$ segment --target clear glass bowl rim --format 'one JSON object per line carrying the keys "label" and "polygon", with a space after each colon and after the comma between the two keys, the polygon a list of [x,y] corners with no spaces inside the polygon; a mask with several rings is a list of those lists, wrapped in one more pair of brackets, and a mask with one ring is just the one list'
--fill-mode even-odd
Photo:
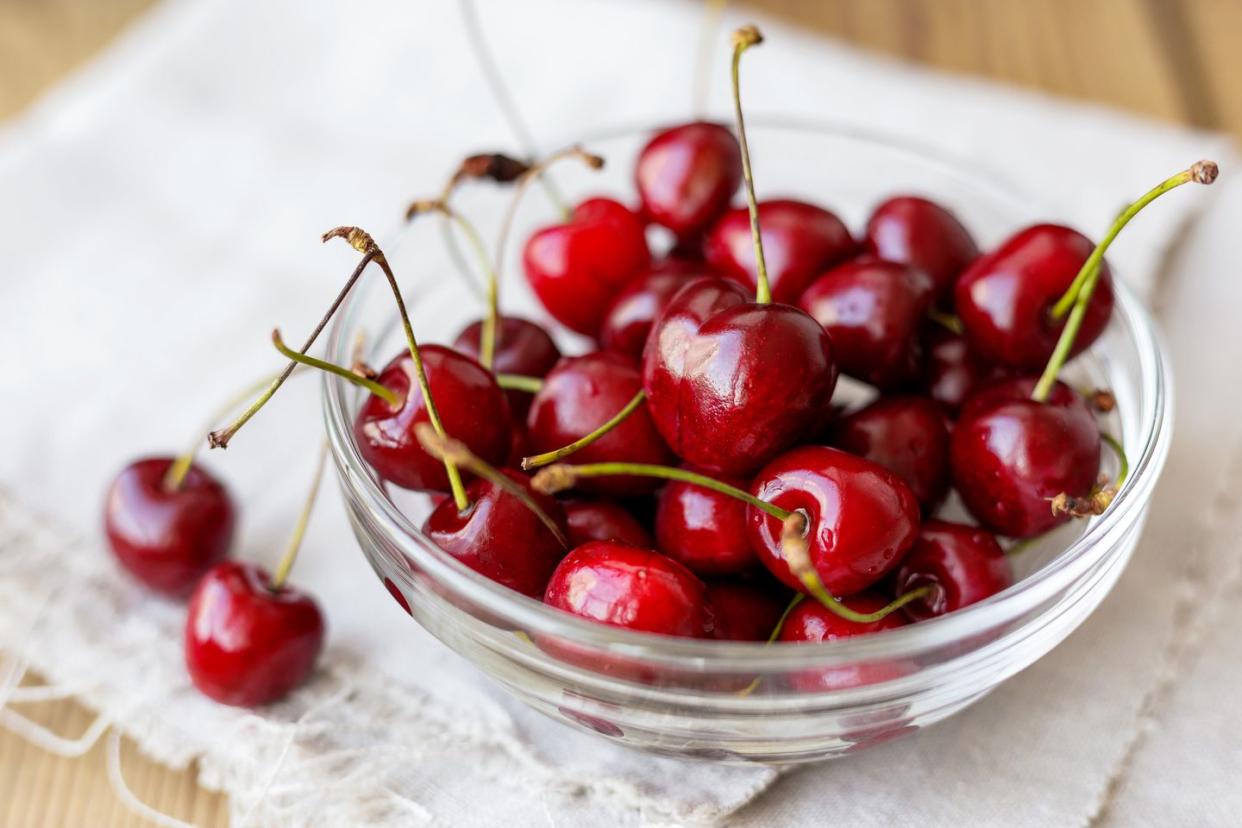
{"label": "clear glass bowl rim", "polygon": [[[495,622],[535,635],[559,637],[618,654],[693,670],[766,672],[879,659],[912,657],[967,639],[978,632],[1011,621],[1065,590],[1115,549],[1105,539],[1146,504],[1169,449],[1172,413],[1169,369],[1157,331],[1143,304],[1121,280],[1115,280],[1116,314],[1133,337],[1139,365],[1141,398],[1152,406],[1141,418],[1142,428],[1129,446],[1130,475],[1105,514],[1090,521],[1087,530],[1045,566],[995,596],[942,617],[867,636],[827,643],[768,646],[763,643],[685,639],[637,633],[581,619],[514,592],[482,576],[442,551],[383,493],[357,449],[347,395],[353,388],[344,380],[325,374],[323,380],[324,417],[331,450],[340,480],[366,508],[387,539],[442,590],[486,609]],[[829,122],[784,117],[748,118],[748,131],[789,130],[866,144],[908,156],[970,181],[971,186],[1028,206],[1039,201],[991,172],[983,173],[979,164],[906,138]],[[362,278],[340,310],[329,331],[327,351],[333,362],[348,362],[353,316],[364,294],[376,280]],[[619,126],[575,140],[583,145],[647,134],[659,126]],[[409,567],[400,566],[395,573],[412,592],[420,590]],[[417,300],[409,304],[416,320]]]}

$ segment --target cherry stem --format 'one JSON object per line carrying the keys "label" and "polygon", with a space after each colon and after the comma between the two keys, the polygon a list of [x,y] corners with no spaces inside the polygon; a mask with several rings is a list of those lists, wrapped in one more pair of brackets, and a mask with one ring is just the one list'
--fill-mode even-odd
{"label": "cherry stem", "polygon": [[[765,641],[764,646],[769,646],[776,642],[780,635],[786,622],[794,609],[806,598],[805,594],[797,592],[783,610],[767,640]],[[738,696],[747,697],[761,684],[762,676],[756,676],[744,689],[738,692]]]}
{"label": "cherry stem", "polygon": [[692,99],[692,108],[698,117],[703,117],[706,113],[709,90],[710,72],[715,42],[727,0],[704,0],[704,8],[696,57]]}
{"label": "cherry stem", "polygon": [[1106,432],[1100,432],[1100,439],[1109,446],[1118,457],[1119,465],[1118,475],[1113,485],[1118,491],[1123,486],[1128,477],[1129,471],[1129,462],[1124,448],[1118,439]]}
{"label": "cherry stem", "polygon": [[523,458],[521,464],[522,469],[527,471],[554,463],[599,440],[622,423],[647,400],[645,391],[640,390],[617,414],[589,433],[567,445],[551,451]]}
{"label": "cherry stem", "polygon": [[741,56],[748,48],[763,42],[763,38],[756,26],[748,25],[735,30],[732,38],[733,50],[731,69],[733,101],[740,146],[750,225],[755,252],[757,289],[755,302],[762,304],[771,303],[771,294],[763,248],[749,151],[740,96],[739,69]]}
{"label": "cherry stem", "polygon": [[938,310],[934,308],[930,308],[927,312],[928,318],[950,332],[959,336],[963,334],[964,330],[961,320],[955,315]]}
{"label": "cherry stem", "polygon": [[288,544],[272,579],[270,588],[272,592],[278,592],[284,584],[295,562],[306,531],[319,492],[328,453],[328,444],[326,439],[321,445],[313,478],[313,482]]}
{"label": "cherry stem", "polygon": [[[286,367],[268,386],[263,392],[243,413],[224,429],[213,431],[207,436],[210,447],[225,449],[236,434],[275,394],[292,373],[298,363],[291,360]],[[368,265],[380,251],[376,250],[363,256],[327,311],[299,350],[302,355],[306,354],[349,293]]]}
{"label": "cherry stem", "polygon": [[522,486],[476,455],[462,442],[449,437],[443,437],[425,422],[415,426],[415,435],[424,449],[430,454],[446,462],[450,461],[470,470],[479,477],[500,488],[517,499],[539,519],[565,549],[569,548],[568,540],[557,524],[539,505]]}
{"label": "cherry stem", "polygon": [[293,351],[283,342],[279,329],[272,331],[272,343],[280,353],[300,364],[318,369],[342,378],[370,392],[395,408],[401,404],[401,398],[397,393],[378,382],[339,365],[307,355],[303,355]]}
{"label": "cherry stem", "polygon": [[1187,169],[1163,181],[1134,202],[1119,215],[1107,233],[1088,258],[1066,292],[1053,307],[1050,313],[1052,320],[1060,319],[1068,310],[1069,316],[1047,365],[1030,397],[1037,402],[1046,401],[1069,354],[1083,322],[1089,302],[1099,281],[1104,253],[1124,227],[1149,204],[1164,194],[1187,183],[1211,184],[1217,177],[1219,167],[1212,161],[1199,161]]}
{"label": "cherry stem", "polygon": [[758,498],[746,491],[702,474],[683,469],[661,465],[620,462],[602,462],[591,464],[558,464],[546,467],[533,477],[532,486],[537,490],[551,494],[570,488],[580,478],[626,475],[657,478],[694,484],[726,495],[742,501],[780,520],[785,520],[793,513]]}
{"label": "cherry stem", "polygon": [[501,373],[496,375],[497,384],[503,389],[521,391],[533,394],[537,393],[543,388],[544,380],[540,378],[522,375]]}
{"label": "cherry stem", "polygon": [[[411,358],[413,362],[429,420],[436,433],[442,437],[447,436],[434,401],[421,355],[399,285],[386,257],[369,234],[357,227],[345,226],[336,228],[323,235],[324,242],[334,238],[342,238],[358,251],[371,256],[385,274],[396,304]],[[452,494],[459,511],[465,511],[469,505],[462,479],[456,465],[447,458],[444,462]]]}

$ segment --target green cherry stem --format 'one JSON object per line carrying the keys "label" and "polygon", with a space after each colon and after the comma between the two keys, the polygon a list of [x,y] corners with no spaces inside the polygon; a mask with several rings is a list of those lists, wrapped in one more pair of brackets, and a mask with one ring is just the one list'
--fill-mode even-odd
{"label": "green cherry stem", "polygon": [[1218,174],[1218,167],[1213,161],[1199,161],[1190,167],[1158,184],[1124,210],[1116,219],[1108,232],[1085,262],[1069,288],[1053,307],[1050,314],[1053,319],[1059,319],[1068,311],[1069,315],[1049,361],[1030,397],[1037,402],[1046,401],[1069,354],[1083,322],[1089,302],[1099,281],[1104,253],[1124,227],[1149,204],[1164,194],[1186,183],[1212,184]]}
{"label": "green cherry stem", "polygon": [[305,535],[310,518],[319,492],[328,453],[328,444],[325,440],[321,445],[313,478],[313,482],[286,549],[273,576],[270,588],[272,592],[278,592],[284,584],[293,566]]}
{"label": "green cherry stem", "polygon": [[1118,491],[1123,486],[1128,477],[1129,471],[1129,462],[1124,448],[1118,439],[1106,432],[1101,432],[1100,436],[1102,441],[1110,447],[1118,458],[1119,466],[1118,475],[1113,485]]}
{"label": "green cherry stem", "polygon": [[955,315],[932,308],[927,311],[928,318],[945,329],[959,336],[963,334],[964,330],[961,320]]}
{"label": "green cherry stem", "polygon": [[496,375],[497,383],[501,389],[521,391],[532,394],[538,393],[543,386],[544,382],[541,378],[522,375],[501,373]]}
{"label": "green cherry stem", "polygon": [[[806,598],[805,594],[797,592],[783,610],[768,638],[764,643],[765,647],[771,645],[777,641],[789,617],[795,608]],[[741,697],[749,696],[760,684],[763,676],[756,676],[747,687],[737,693]]]}
{"label": "green cherry stem", "polygon": [[739,139],[750,224],[755,252],[757,289],[755,302],[762,304],[771,303],[771,294],[761,236],[757,203],[740,94],[739,69],[741,56],[749,47],[763,43],[763,38],[756,26],[748,25],[735,30],[732,38],[733,50],[731,66],[732,89],[736,123]]}
{"label": "green cherry stem", "polygon": [[523,458],[521,464],[522,469],[527,471],[554,463],[597,441],[617,427],[639,408],[646,400],[646,392],[640,389],[626,405],[611,418],[589,433],[567,445],[551,451]]}
{"label": "green cherry stem", "polygon": [[282,355],[300,364],[318,369],[342,378],[370,392],[395,408],[402,403],[401,397],[391,389],[372,379],[360,375],[351,370],[327,361],[292,351],[283,341],[279,329],[272,331],[272,343]]}

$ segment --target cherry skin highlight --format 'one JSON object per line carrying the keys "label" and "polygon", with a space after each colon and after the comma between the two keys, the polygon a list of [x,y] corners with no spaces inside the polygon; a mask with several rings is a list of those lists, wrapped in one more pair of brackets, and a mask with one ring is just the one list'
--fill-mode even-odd
{"label": "cherry skin highlight", "polygon": [[164,480],[175,459],[158,457],[139,460],[123,468],[109,488],[104,504],[104,530],[109,547],[120,564],[145,586],[169,596],[184,596],[190,592],[203,574],[227,555],[235,528],[235,508],[226,488],[199,465],[192,465],[178,488],[172,492],[165,488]]}
{"label": "cherry skin highlight", "polygon": [[885,201],[876,207],[868,221],[863,242],[864,250],[879,258],[905,264],[929,277],[932,283],[934,297],[938,303],[950,304],[956,279],[979,255],[979,250],[971,235],[952,212],[932,201],[916,196],[896,196]]}
{"label": "cherry skin highlight", "polygon": [[1068,520],[1068,515],[1053,513],[1049,501],[1061,493],[1076,497],[1087,496],[1096,483],[1101,461],[1101,435],[1092,413],[1080,395],[1064,383],[1055,383],[1047,401],[1042,403],[1029,399],[1037,379],[1025,377],[991,383],[966,401],[950,441],[950,465],[953,482],[969,512],[980,524],[998,534],[1021,538],[1042,534]]}
{"label": "cherry skin highlight", "polygon": [[[700,576],[737,574],[754,568],[759,564],[746,536],[747,507],[744,502],[716,491],[682,481],[669,481],[659,493],[655,524],[658,547],[663,553],[678,561]],[[717,477],[720,481],[741,489],[747,489],[748,480]]]}
{"label": "cherry skin highlight", "polygon": [[680,238],[691,236],[703,230],[726,210],[742,179],[742,165],[740,147],[732,131],[722,125],[704,122],[691,122],[660,131],[642,148],[635,167],[635,179],[644,215],[650,220],[667,228]]}
{"label": "cherry skin highlight", "polygon": [[617,504],[605,501],[570,501],[562,504],[568,521],[568,536],[571,548],[593,541],[611,541],[644,548],[651,548],[656,546],[651,534],[629,511]]}
{"label": "cherry skin highlight", "polygon": [[782,593],[771,584],[749,581],[726,580],[707,583],[708,600],[714,611],[715,621],[714,637],[718,640],[745,641],[768,641],[792,595]]}
{"label": "cherry skin highlight", "polygon": [[606,313],[600,328],[599,341],[603,349],[629,356],[637,360],[641,358],[646,342],[655,320],[678,291],[694,278],[714,274],[707,265],[668,259],[654,265],[636,278],[616,296]]}
{"label": "cherry skin highlight", "polygon": [[[1066,320],[1053,320],[1050,313],[1057,300],[1064,294],[1096,246],[1079,232],[1063,226],[1043,224],[1020,231],[995,250],[980,257],[960,277],[955,287],[955,307],[970,346],[982,359],[1018,370],[1036,371],[1043,368],[1051,356]],[[1114,299],[1111,277],[1106,261],[1101,263],[1101,275],[1087,306],[1085,317],[1071,349],[1071,357],[1081,352],[1099,337],[1111,317]]]}
{"label": "cherry skin highlight", "polygon": [[991,534],[979,528],[932,519],[923,525],[913,546],[897,571],[894,581],[896,592],[901,594],[931,583],[937,588],[932,595],[906,605],[902,610],[911,620],[918,621],[952,612],[1002,591],[1013,583],[1012,568],[1003,550]]}
{"label": "cherry skin highlight", "polygon": [[[560,359],[561,353],[552,338],[542,326],[523,318],[502,316],[498,321],[492,368],[493,372],[542,378]],[[463,329],[454,341],[452,348],[478,361],[480,357],[483,320],[476,320]],[[514,419],[523,420],[529,407],[531,394],[516,390],[505,390]]]}
{"label": "cherry skin highlight", "polygon": [[[781,455],[761,470],[752,483],[751,493],[760,499],[789,511],[803,511],[809,520],[809,554],[812,565],[829,593],[839,597],[851,595],[871,586],[895,568],[916,537],[919,523],[919,502],[899,476],[876,463],[827,446],[803,446]],[[807,589],[790,569],[781,549],[782,521],[748,505],[748,528],[751,545],[765,566],[786,585],[803,592]]]}
{"label": "cherry skin highlight", "polygon": [[323,646],[326,628],[319,608],[313,598],[286,585],[273,591],[269,574],[254,564],[243,562],[224,562],[212,568],[198,584],[190,601],[185,630],[185,660],[191,679],[200,692],[220,703],[251,708],[276,701],[303,682],[309,674]]}
{"label": "cherry skin highlight", "polygon": [[[401,396],[401,405],[394,407],[376,395],[369,395],[355,417],[354,431],[362,456],[382,478],[400,487],[420,491],[449,491],[449,481],[442,462],[422,449],[414,433],[415,424],[429,421],[413,360],[407,352],[402,352],[381,371],[377,381]],[[504,393],[496,383],[494,376],[470,357],[440,345],[424,345],[420,350],[433,397],[446,433],[466,444],[475,455],[492,465],[502,465],[512,446],[510,414]]]}

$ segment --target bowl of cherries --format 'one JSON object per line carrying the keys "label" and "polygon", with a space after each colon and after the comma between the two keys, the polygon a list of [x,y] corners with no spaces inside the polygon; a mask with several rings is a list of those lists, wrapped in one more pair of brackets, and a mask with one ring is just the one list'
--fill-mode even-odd
{"label": "bowl of cherries", "polygon": [[[602,134],[531,162],[493,153],[468,156],[437,195],[410,204],[411,228],[441,221],[444,239],[406,233],[382,247],[360,227],[334,229],[361,257],[327,316],[324,359],[283,345],[284,356],[322,370],[329,451],[361,550],[392,597],[422,626],[536,710],[607,739],[656,752],[729,761],[795,762],[837,756],[915,731],[962,709],[1048,652],[1088,617],[1115,583],[1135,547],[1171,438],[1170,376],[1152,323],[1141,304],[1111,272],[1104,254],[1134,215],[1171,188],[1214,180],[1216,165],[1201,161],[1163,181],[1128,207],[1097,241],[1058,223],[1031,223],[1034,201],[975,166],[895,137],[789,121],[745,124],[738,80],[742,54],[762,39],[748,26],[733,38],[734,123],[692,122]],[[224,445],[280,383],[212,441]]]}

